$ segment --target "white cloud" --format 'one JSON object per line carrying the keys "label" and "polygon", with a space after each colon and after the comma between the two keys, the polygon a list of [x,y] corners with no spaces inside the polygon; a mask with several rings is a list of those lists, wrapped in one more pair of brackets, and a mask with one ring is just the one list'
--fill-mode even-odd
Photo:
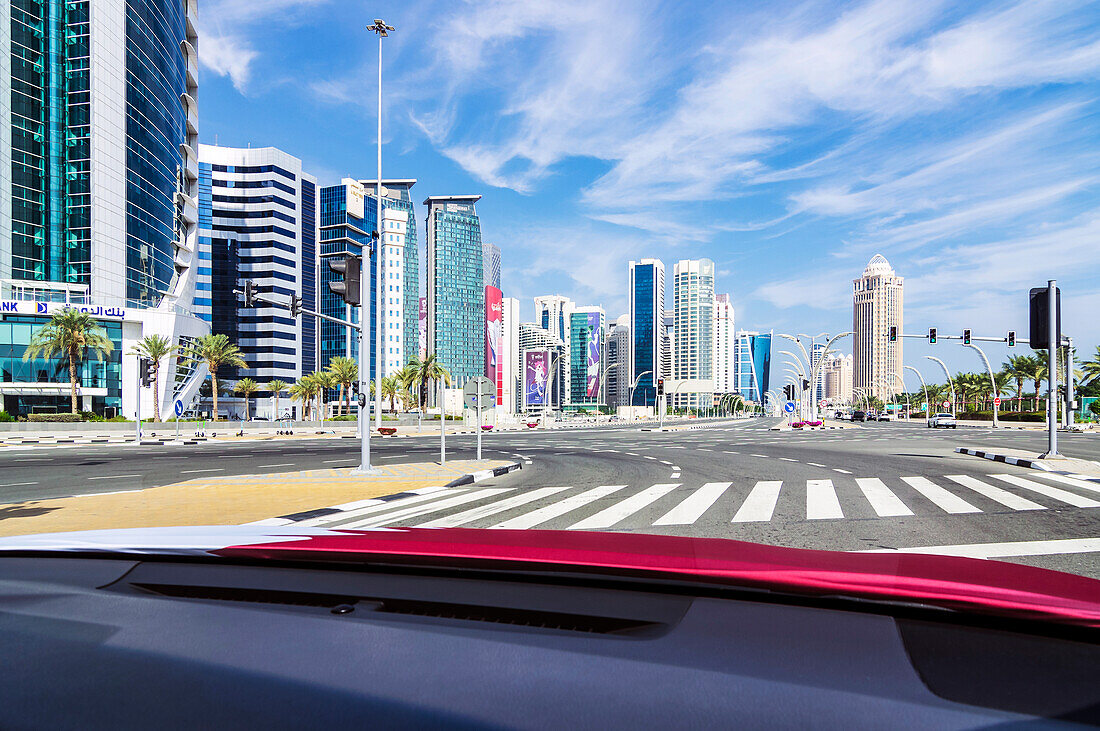
{"label": "white cloud", "polygon": [[217,74],[230,77],[235,87],[243,93],[250,79],[252,63],[259,54],[247,45],[243,39],[227,36],[204,35],[200,42],[200,57],[203,65]]}

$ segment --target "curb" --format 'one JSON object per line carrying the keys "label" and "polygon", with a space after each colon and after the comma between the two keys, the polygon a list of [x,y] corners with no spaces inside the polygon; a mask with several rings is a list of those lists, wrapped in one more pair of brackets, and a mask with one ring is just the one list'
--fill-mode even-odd
{"label": "curb", "polygon": [[1044,464],[1037,460],[1031,460],[1007,456],[968,448],[958,447],[954,450],[957,453],[978,457],[994,461],[1037,470],[1049,472],[1055,471],[1048,465]]}
{"label": "curb", "polygon": [[432,493],[453,487],[467,485],[511,472],[522,468],[521,463],[512,463],[507,465],[462,476],[442,487],[437,486],[421,488],[329,507],[300,512],[252,522],[246,525],[269,526],[285,526],[316,518],[331,516],[386,502],[416,495]]}

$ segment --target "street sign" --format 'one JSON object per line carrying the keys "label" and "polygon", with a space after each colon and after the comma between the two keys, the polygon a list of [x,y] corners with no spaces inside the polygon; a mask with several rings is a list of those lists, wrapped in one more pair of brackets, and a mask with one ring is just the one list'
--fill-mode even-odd
{"label": "street sign", "polygon": [[944,401],[942,404],[943,407],[946,408],[950,406],[950,402],[948,401]]}
{"label": "street sign", "polygon": [[791,401],[787,401],[784,406],[784,411],[787,413],[793,413],[795,409],[795,404]]}
{"label": "street sign", "polygon": [[495,405],[496,387],[491,380],[483,376],[478,376],[467,382],[463,389],[463,394],[465,406],[472,409],[478,408],[479,399],[482,408],[488,408]]}
{"label": "street sign", "polygon": [[921,410],[922,412],[926,412],[928,408],[928,404],[926,403],[922,403],[921,406]]}
{"label": "street sign", "polygon": [[994,405],[999,407],[1001,403],[1001,401],[1000,397],[995,397],[994,401]]}
{"label": "street sign", "polygon": [[185,408],[182,400],[176,399],[174,403],[174,412],[176,417],[178,418],[182,416]]}

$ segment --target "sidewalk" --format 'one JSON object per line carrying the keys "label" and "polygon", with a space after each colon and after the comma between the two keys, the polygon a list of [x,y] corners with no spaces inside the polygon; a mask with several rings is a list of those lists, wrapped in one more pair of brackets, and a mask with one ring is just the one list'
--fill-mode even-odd
{"label": "sidewalk", "polygon": [[234,525],[267,520],[274,517],[311,511],[396,493],[431,487],[440,487],[486,470],[519,467],[516,463],[503,460],[454,460],[442,467],[435,463],[383,465],[378,476],[356,476],[347,468],[195,479],[160,487],[27,502],[0,506],[0,536],[102,529],[192,525]]}

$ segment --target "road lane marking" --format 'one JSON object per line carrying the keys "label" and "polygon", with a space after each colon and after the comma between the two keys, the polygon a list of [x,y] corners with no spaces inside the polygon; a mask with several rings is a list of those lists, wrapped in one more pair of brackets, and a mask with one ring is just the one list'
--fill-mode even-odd
{"label": "road lane marking", "polygon": [[964,544],[888,549],[876,549],[860,552],[869,553],[917,553],[988,559],[992,558],[1022,556],[1034,556],[1096,552],[1100,551],[1100,538],[1085,538],[1081,539],[1063,539],[977,544]]}
{"label": "road lane marking", "polygon": [[261,469],[266,468],[280,467],[287,466],[296,466],[298,463],[279,463],[281,464],[263,465],[257,467]]}
{"label": "road lane marking", "polygon": [[142,477],[138,474],[130,474],[128,475],[119,475],[103,476],[89,477],[86,479],[92,480],[115,479]]}
{"label": "road lane marking", "polygon": [[541,488],[517,495],[510,498],[433,520],[416,526],[423,528],[432,528],[455,527],[542,499],[571,488],[567,487],[549,487]]}
{"label": "road lane marking", "polygon": [[323,464],[346,463],[359,464],[359,460],[351,458],[343,458],[345,459],[328,460],[322,461]]}
{"label": "road lane marking", "polygon": [[856,478],[857,484],[872,507],[880,517],[890,517],[914,514],[879,478]]}
{"label": "road lane marking", "polygon": [[605,528],[611,527],[642,509],[679,486],[675,483],[658,483],[570,526],[570,530]]}
{"label": "road lane marking", "polygon": [[391,501],[382,501],[375,498],[359,501],[363,506],[359,506],[354,503],[348,503],[337,507],[344,511],[338,515],[328,515],[313,519],[308,519],[295,524],[299,526],[315,526],[324,525],[330,527],[344,527],[341,521],[347,521],[388,510],[405,507],[411,504],[421,503],[467,492],[468,488],[439,488]]}
{"label": "road lane marking", "polygon": [[1035,477],[1040,477],[1059,482],[1094,492],[1100,493],[1100,484],[1095,483],[1084,480],[1062,475],[1050,473],[1037,473]]}
{"label": "road lane marking", "polygon": [[843,469],[837,468],[833,468],[832,467],[833,471],[844,474],[852,474],[852,472]]}
{"label": "road lane marking", "polygon": [[797,459],[782,457],[777,458],[782,461],[794,462],[798,462],[798,460]]}
{"label": "road lane marking", "polygon": [[1100,507],[1100,502],[1057,488],[1029,480],[1015,475],[1005,474],[997,474],[991,476],[1015,485],[1061,501],[1077,507]]}
{"label": "road lane marking", "polygon": [[911,477],[901,477],[901,479],[946,512],[953,514],[982,512],[983,511],[943,488],[933,483],[925,477],[915,476]]}
{"label": "road lane marking", "polygon": [[817,463],[809,462],[806,464],[817,467],[822,467],[822,468],[826,467],[826,465]]}
{"label": "road lane marking", "polygon": [[766,455],[760,454],[750,454],[750,456],[758,458],[770,459],[770,457]]}
{"label": "road lane marking", "polygon": [[505,492],[512,491],[514,488],[485,488],[438,501],[426,506],[420,505],[401,509],[387,514],[345,524],[341,524],[339,528],[371,528],[403,521],[423,515],[444,510],[477,500],[492,497]]}
{"label": "road lane marking", "polygon": [[219,471],[224,471],[224,468],[206,468],[208,469],[185,470],[180,471],[180,474],[199,473]]}
{"label": "road lane marking", "polygon": [[729,454],[736,454],[734,455],[741,454],[737,451],[734,451],[724,450],[724,453]]}
{"label": "road lane marking", "polygon": [[1044,506],[1002,489],[986,483],[971,476],[965,475],[946,475],[945,477],[965,487],[972,489],[986,497],[1007,507],[1017,510],[1038,510],[1045,509]]}
{"label": "road lane marking", "polygon": [[18,483],[14,483],[0,484],[0,487],[5,487],[26,486],[40,484],[37,482],[20,482]]}
{"label": "road lane marking", "polygon": [[732,482],[712,482],[703,485],[670,511],[656,521],[652,525],[689,525],[695,523],[721,496],[730,486]]}
{"label": "road lane marking", "polygon": [[843,513],[831,480],[807,480],[806,503],[806,509],[807,519],[831,519],[844,518]]}
{"label": "road lane marking", "polygon": [[770,521],[776,505],[782,483],[781,481],[758,481],[750,492],[745,501],[730,522],[763,522]]}
{"label": "road lane marking", "polygon": [[626,488],[626,485],[608,485],[597,487],[583,493],[573,496],[523,515],[510,519],[498,524],[492,527],[503,529],[525,529],[535,527],[613,493]]}

